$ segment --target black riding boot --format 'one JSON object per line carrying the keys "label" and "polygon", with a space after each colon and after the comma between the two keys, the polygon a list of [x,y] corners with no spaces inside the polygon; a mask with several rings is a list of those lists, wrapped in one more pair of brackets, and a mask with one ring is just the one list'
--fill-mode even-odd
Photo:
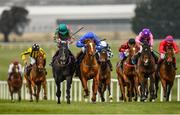
{"label": "black riding boot", "polygon": [[155,63],[158,64],[158,56],[152,51],[151,53],[155,60]]}
{"label": "black riding boot", "polygon": [[174,56],[173,61],[173,65],[175,69],[176,70],[177,70],[176,63],[176,61],[174,60],[176,60]]}
{"label": "black riding boot", "polygon": [[52,58],[52,60],[50,64],[48,65],[52,66],[52,65],[55,60],[55,59],[59,52],[58,53],[58,49],[55,54]]}
{"label": "black riding boot", "polygon": [[111,61],[109,60],[107,60],[107,62],[109,66],[111,71],[113,71],[113,67]]}
{"label": "black riding boot", "polygon": [[27,75],[29,78],[30,74],[30,73],[32,69],[32,65],[30,64],[27,68]]}

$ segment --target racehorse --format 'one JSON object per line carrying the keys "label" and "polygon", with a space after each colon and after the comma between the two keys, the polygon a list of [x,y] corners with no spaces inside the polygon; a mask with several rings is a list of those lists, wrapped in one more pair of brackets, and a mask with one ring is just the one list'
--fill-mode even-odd
{"label": "racehorse", "polygon": [[43,86],[44,92],[44,99],[47,100],[47,90],[46,83],[47,85],[46,78],[46,71],[44,65],[45,62],[44,61],[43,54],[39,52],[36,60],[36,63],[32,65],[32,71],[31,69],[29,78],[25,73],[25,76],[27,83],[30,93],[30,102],[33,101],[32,95],[34,95],[36,98],[36,102],[40,101],[39,100],[39,94],[41,89],[41,85]]}
{"label": "racehorse", "polygon": [[[116,72],[118,76],[118,80],[122,96],[121,96],[120,100],[126,101],[127,99],[126,100],[126,95],[125,95],[127,92],[128,100],[128,101],[132,101],[132,96],[133,98],[135,94],[135,99],[133,100],[137,101],[138,89],[138,79],[135,69],[135,65],[132,64],[131,58],[137,53],[138,49],[137,45],[133,46],[130,46],[128,53],[130,54],[128,56],[123,63],[123,68],[120,67],[120,63],[117,64],[116,68]],[[127,91],[126,93],[125,88],[127,85]]]}
{"label": "racehorse", "polygon": [[79,76],[82,83],[82,85],[84,89],[85,94],[84,95],[85,100],[86,102],[88,95],[89,97],[89,93],[87,85],[87,81],[91,79],[93,79],[93,84],[92,88],[93,92],[92,99],[91,97],[92,102],[95,102],[96,100],[96,96],[99,84],[99,79],[100,69],[100,65],[99,65],[97,60],[96,57],[96,50],[94,41],[91,39],[87,39],[86,41],[85,39],[86,48],[85,55],[80,65],[80,76]]}
{"label": "racehorse", "polygon": [[107,52],[108,53],[106,49],[104,48],[98,53],[99,55],[99,60],[98,60],[100,64],[100,69],[101,67],[100,71],[99,82],[98,92],[99,91],[101,97],[101,101],[103,102],[105,101],[104,94],[104,93],[107,87],[109,95],[109,100],[112,101],[111,90],[111,71],[107,61],[108,61],[108,56]]}
{"label": "racehorse", "polygon": [[172,47],[166,47],[166,52],[167,50],[166,57],[160,66],[159,73],[161,82],[163,87],[164,97],[165,99],[166,97],[166,101],[169,101],[169,98],[170,92],[172,88],[174,81],[176,73],[175,69],[173,65],[174,61],[173,63],[174,59],[173,61],[174,57],[174,52]]}
{"label": "racehorse", "polygon": [[61,92],[60,88],[61,86],[61,81],[62,83],[65,79],[67,83],[67,90],[66,88],[67,97],[66,95],[67,103],[70,104],[70,90],[72,82],[72,78],[75,71],[75,59],[74,57],[70,55],[70,52],[68,48],[68,41],[61,41],[60,44],[61,47],[59,48],[58,55],[55,59],[55,60],[52,64],[53,77],[54,77],[57,89],[56,95],[58,99],[58,102],[56,103],[60,104],[60,100]]}
{"label": "racehorse", "polygon": [[10,76],[10,79],[7,80],[9,88],[9,90],[11,97],[11,102],[14,102],[13,95],[13,93],[18,93],[18,100],[21,101],[21,93],[22,81],[22,77],[20,72],[19,71],[18,62],[16,65],[15,63],[12,69],[12,72]]}
{"label": "racehorse", "polygon": [[139,79],[140,85],[141,97],[141,101],[145,101],[147,99],[148,95],[148,78],[150,78],[150,84],[149,88],[150,92],[150,99],[148,100],[153,101],[154,101],[156,97],[155,96],[155,61],[151,53],[151,50],[148,44],[145,42],[146,43],[142,44],[142,52],[139,59],[138,58],[137,68],[137,72]]}

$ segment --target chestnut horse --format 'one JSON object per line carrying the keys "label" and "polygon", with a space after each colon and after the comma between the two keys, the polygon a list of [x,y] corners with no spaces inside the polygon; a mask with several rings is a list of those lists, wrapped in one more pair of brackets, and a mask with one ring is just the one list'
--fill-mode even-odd
{"label": "chestnut horse", "polygon": [[68,104],[70,104],[70,92],[72,81],[73,75],[75,71],[75,57],[70,55],[70,50],[68,48],[68,41],[62,41],[61,40],[60,45],[61,46],[58,51],[58,55],[55,59],[55,60],[52,65],[53,76],[56,84],[57,89],[56,93],[57,99],[58,97],[57,103],[60,104],[61,90],[61,84],[65,79],[66,81],[66,89],[67,87],[66,91],[67,97],[66,95],[67,103]]}
{"label": "chestnut horse", "polygon": [[45,61],[44,63],[44,58],[42,53],[38,53],[38,56],[36,60],[36,63],[32,65],[32,71],[31,69],[29,78],[25,73],[25,76],[27,83],[30,93],[30,102],[33,101],[32,95],[34,95],[36,98],[36,102],[40,101],[39,100],[39,94],[41,89],[41,85],[43,86],[44,92],[44,99],[47,100],[47,90],[46,83],[47,85],[46,78],[46,71],[44,65]]}
{"label": "chestnut horse", "polygon": [[[131,58],[137,53],[138,49],[137,45],[133,46],[130,46],[129,50],[129,54],[127,58],[123,63],[123,69],[121,69],[120,64],[119,62],[116,67],[116,72],[118,76],[118,80],[122,96],[121,96],[120,100],[126,101],[127,99],[126,100],[126,95],[124,94],[127,94],[128,98],[128,101],[132,101],[132,96],[133,98],[135,94],[135,99],[133,100],[137,101],[138,89],[138,79],[135,69],[135,65],[132,64]],[[127,92],[125,91],[125,87],[127,86]]]}
{"label": "chestnut horse", "polygon": [[172,47],[166,47],[166,52],[167,50],[166,57],[160,66],[159,73],[161,82],[163,87],[164,97],[165,99],[166,97],[166,101],[169,101],[169,98],[170,92],[172,88],[174,81],[176,73],[175,69],[173,65],[174,61],[173,63],[174,59],[173,61],[174,57],[174,52]]}
{"label": "chestnut horse", "polygon": [[89,97],[89,93],[87,85],[87,81],[91,79],[93,79],[93,84],[92,88],[93,92],[92,99],[91,97],[92,102],[95,102],[96,100],[96,96],[99,84],[99,79],[100,69],[100,65],[99,65],[97,60],[96,57],[96,50],[94,41],[91,39],[87,39],[86,41],[85,39],[86,49],[85,55],[80,65],[80,74],[81,72],[80,76],[79,76],[82,83],[82,85],[84,89],[85,94],[84,97],[86,102],[88,95]]}
{"label": "chestnut horse", "polygon": [[139,79],[140,85],[141,97],[141,101],[146,101],[146,100],[148,96],[148,78],[150,78],[150,84],[149,88],[150,92],[150,99],[148,100],[153,101],[154,101],[156,97],[155,96],[155,61],[151,53],[151,50],[148,44],[146,43],[145,43],[141,46],[143,47],[141,55],[139,59],[138,58],[137,68],[136,68]]}
{"label": "chestnut horse", "polygon": [[11,97],[11,102],[14,102],[13,95],[13,93],[18,93],[18,100],[21,101],[21,93],[22,81],[22,77],[20,72],[19,71],[18,62],[16,65],[15,63],[12,69],[12,72],[10,76],[10,79],[7,80],[9,88],[9,90]]}
{"label": "chestnut horse", "polygon": [[107,55],[108,51],[104,48],[98,53],[99,55],[99,60],[98,60],[100,64],[100,69],[101,67],[100,71],[99,82],[99,86],[98,90],[100,94],[101,98],[101,101],[103,102],[105,101],[104,94],[104,93],[107,87],[109,95],[109,100],[112,101],[111,90],[111,71],[107,61],[108,61],[108,53]]}

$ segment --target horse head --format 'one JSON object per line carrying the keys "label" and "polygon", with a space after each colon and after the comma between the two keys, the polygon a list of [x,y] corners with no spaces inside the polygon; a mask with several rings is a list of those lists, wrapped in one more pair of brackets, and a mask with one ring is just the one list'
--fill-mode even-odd
{"label": "horse head", "polygon": [[145,42],[142,46],[143,50],[142,48],[141,59],[142,60],[144,65],[146,66],[149,65],[151,58],[151,51],[150,46],[146,43]]}
{"label": "horse head", "polygon": [[108,56],[107,51],[104,47],[99,53],[99,61],[103,63],[107,61],[108,60]]}
{"label": "horse head", "polygon": [[58,63],[62,65],[63,65],[67,64],[69,57],[68,44],[68,42],[66,41],[61,41],[60,44],[59,52],[58,57]]}
{"label": "horse head", "polygon": [[94,40],[90,39],[86,39],[88,40],[85,40],[86,48],[86,53],[90,56],[95,56],[96,50]]}
{"label": "horse head", "polygon": [[171,46],[167,46],[166,49],[166,60],[168,64],[172,63],[173,62],[174,52],[172,47]]}
{"label": "horse head", "polygon": [[38,55],[37,60],[36,58],[36,63],[37,69],[39,72],[43,72],[44,70],[44,65],[45,61],[44,63],[44,58],[43,54],[39,52]]}
{"label": "horse head", "polygon": [[17,76],[19,73],[19,69],[20,69],[18,65],[20,63],[13,63],[13,65],[14,65],[12,69],[12,73],[17,74],[13,77],[19,77]]}
{"label": "horse head", "polygon": [[129,57],[131,57],[135,55],[138,51],[138,49],[137,45],[130,45],[129,48]]}

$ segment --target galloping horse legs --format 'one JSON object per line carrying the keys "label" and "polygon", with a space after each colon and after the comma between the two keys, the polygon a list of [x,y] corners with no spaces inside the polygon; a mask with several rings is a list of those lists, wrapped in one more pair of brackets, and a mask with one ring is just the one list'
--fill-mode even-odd
{"label": "galloping horse legs", "polygon": [[98,82],[99,77],[94,77],[93,80],[93,86],[92,87],[93,91],[93,95],[91,99],[93,103],[94,102],[96,101],[96,96],[98,88],[99,82],[98,84],[99,80]]}
{"label": "galloping horse legs", "polygon": [[45,79],[43,83],[42,81],[42,85],[44,90],[44,99],[47,100],[47,89],[46,85],[47,83]]}
{"label": "galloping horse legs", "polygon": [[39,96],[41,88],[41,83],[37,85],[37,89],[36,98],[36,102],[40,101],[39,100]]}
{"label": "galloping horse legs", "polygon": [[120,100],[124,100],[126,102],[125,90],[124,83],[122,78],[118,78],[119,80],[118,79],[120,88],[121,91],[121,93],[122,97],[121,95]]}
{"label": "galloping horse legs", "polygon": [[155,84],[154,73],[151,77],[150,75],[150,88],[149,86],[150,93],[150,101],[154,100],[155,98],[155,93],[154,95],[155,89]]}
{"label": "galloping horse legs", "polygon": [[81,78],[82,82],[82,84],[84,89],[85,95],[84,93],[84,98],[87,98],[89,95],[89,93],[87,85],[87,81],[83,76],[82,79]]}
{"label": "galloping horse legs", "polygon": [[19,90],[18,93],[18,100],[20,103],[21,99],[21,90]]}
{"label": "galloping horse legs", "polygon": [[161,80],[162,85],[163,89],[163,94],[165,99],[166,97],[166,87],[167,85],[166,80],[162,79]]}
{"label": "galloping horse legs", "polygon": [[145,93],[146,89],[145,86],[146,88],[145,83],[146,82],[145,78],[142,78],[140,85],[142,86],[140,86],[141,96],[141,101],[147,100],[146,99],[146,94]]}
{"label": "galloping horse legs", "polygon": [[169,101],[169,98],[172,86],[173,86],[173,83],[169,83],[168,85],[167,83],[167,88],[166,97],[166,101]]}
{"label": "galloping horse legs", "polygon": [[138,77],[136,75],[134,79],[134,83],[135,89],[134,87],[135,96],[134,101],[137,101],[138,97],[140,94],[138,88],[139,84]]}
{"label": "galloping horse legs", "polygon": [[72,80],[72,78],[73,77],[69,76],[67,78],[66,76],[67,85],[66,83],[67,87],[66,91],[67,95],[66,97],[67,101],[67,104],[70,104],[70,92]]}
{"label": "galloping horse legs", "polygon": [[60,100],[61,92],[60,88],[61,86],[59,82],[56,82],[57,90],[56,95],[58,99],[58,103],[56,104],[60,104]]}
{"label": "galloping horse legs", "polygon": [[111,102],[113,98],[112,98],[110,84],[111,86],[111,84],[110,80],[106,80],[107,88],[109,92],[109,98]]}

